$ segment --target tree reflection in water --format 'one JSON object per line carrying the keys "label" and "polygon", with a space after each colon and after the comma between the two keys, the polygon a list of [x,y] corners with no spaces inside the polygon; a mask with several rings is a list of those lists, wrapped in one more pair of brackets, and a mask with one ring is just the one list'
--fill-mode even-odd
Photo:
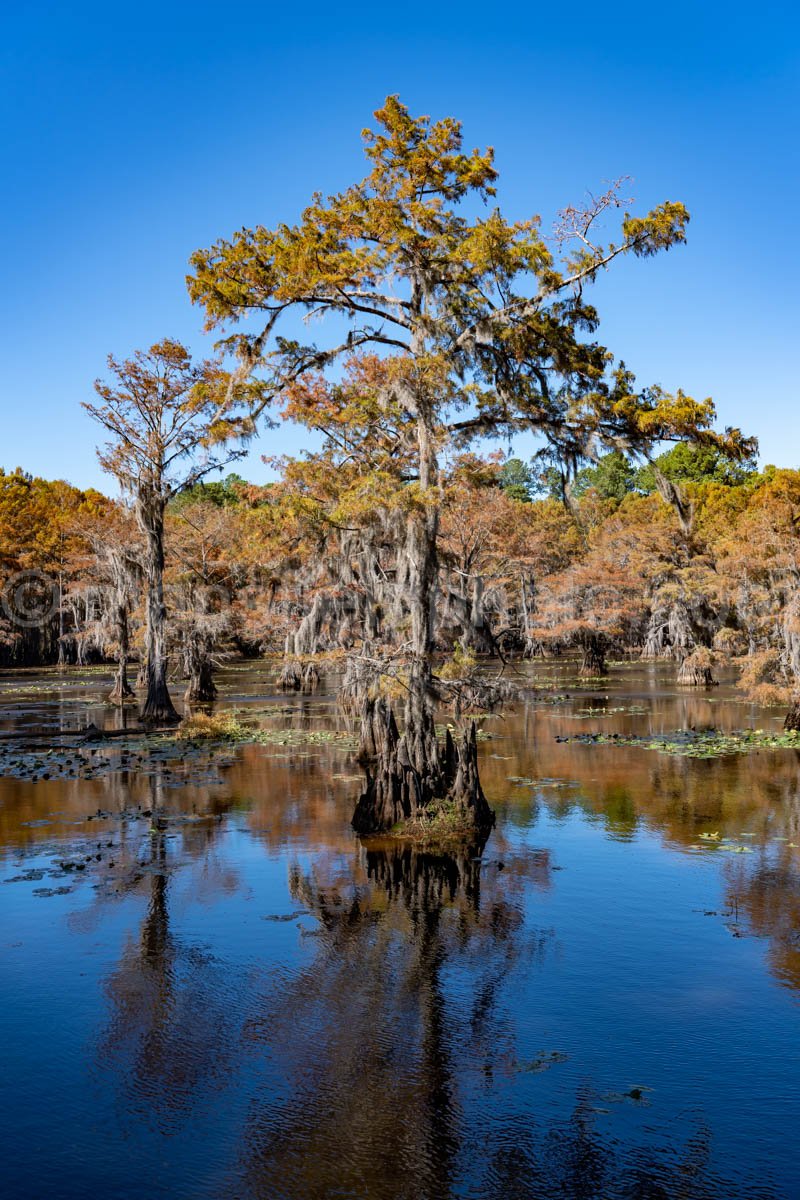
{"label": "tree reflection in water", "polygon": [[590,1083],[578,1080],[573,1110],[551,1111],[542,1100],[507,1086],[515,1071],[519,1028],[508,994],[552,949],[552,934],[531,927],[522,908],[525,893],[549,886],[550,861],[545,853],[529,856],[528,876],[507,846],[503,866],[479,844],[448,854],[393,842],[358,847],[355,860],[338,852],[319,852],[307,867],[293,866],[288,882],[293,902],[308,915],[300,919],[301,965],[297,974],[280,968],[266,993],[251,978],[240,982],[227,964],[173,933],[169,906],[175,904],[174,865],[164,830],[155,831],[143,869],[150,897],[138,938],[131,940],[107,987],[115,1012],[101,1047],[101,1062],[116,1077],[124,1111],[163,1134],[192,1129],[226,1079],[236,1100],[218,1114],[234,1164],[216,1194],[230,1198],[404,1200],[603,1198],[633,1200],[716,1200],[722,1196],[773,1197],[769,1185],[722,1179],[710,1166],[711,1134],[699,1112],[682,1144],[652,1146],[616,1133]]}
{"label": "tree reflection in water", "polygon": [[[173,877],[189,856],[204,859],[200,887],[207,886],[210,852],[219,827],[216,822],[203,823],[202,828],[184,827],[185,836],[171,835],[178,845],[170,849],[161,779],[156,772],[150,784],[153,822],[144,847],[122,877],[121,893],[141,892],[143,881],[148,890],[147,908],[137,937],[130,937],[118,966],[105,984],[112,1005],[111,1021],[99,1044],[99,1060],[104,1072],[113,1072],[119,1094],[120,1119],[136,1125],[143,1119],[163,1133],[171,1131],[191,1113],[194,1103],[227,1079],[241,1041],[243,995],[228,965],[203,947],[175,936],[171,929],[170,908]],[[229,890],[232,882],[222,873],[216,884]]]}
{"label": "tree reflection in water", "polygon": [[728,926],[736,936],[752,935],[769,940],[768,958],[771,969],[779,981],[795,990],[800,990],[800,879],[790,849],[784,848],[775,855],[760,854],[754,866],[741,863],[727,864],[725,901]]}
{"label": "tree reflection in water", "polygon": [[336,1196],[373,1200],[452,1200],[463,1195],[484,1200],[621,1197],[638,1200],[716,1200],[720,1195],[770,1196],[769,1189],[735,1189],[709,1172],[710,1133],[700,1118],[685,1145],[656,1150],[612,1140],[603,1128],[599,1097],[581,1084],[573,1114],[565,1121],[519,1106],[497,1082],[508,1076],[518,1031],[503,999],[517,969],[531,970],[553,943],[550,934],[527,928],[513,874],[499,871],[497,861],[481,861],[482,845],[457,853],[433,853],[394,842],[362,849],[362,878],[336,862],[316,862],[311,871],[292,871],[291,894],[320,922],[315,959],[283,995],[264,997],[264,1014],[251,1023],[248,1035],[267,1052],[270,1070],[262,1090],[253,1097],[241,1141],[239,1170],[226,1186],[225,1196],[278,1200],[324,1200]]}
{"label": "tree reflection in water", "polygon": [[754,1189],[709,1173],[711,1135],[703,1123],[683,1146],[656,1150],[646,1147],[624,1147],[604,1135],[591,1096],[583,1095],[568,1121],[545,1132],[525,1121],[499,1127],[476,1170],[477,1186],[460,1194],[485,1200],[552,1200],[563,1197],[572,1200],[718,1200],[735,1197],[767,1200],[775,1194],[767,1188]]}
{"label": "tree reflection in water", "polygon": [[[537,963],[554,948],[552,933],[535,927],[534,893],[552,886],[549,852],[517,839],[511,820],[497,827],[490,844],[438,853],[390,840],[351,847],[334,807],[320,800],[315,848],[289,874],[290,905],[307,913],[285,927],[289,949],[266,983],[261,962],[244,976],[219,941],[215,957],[185,928],[185,904],[205,892],[235,894],[238,884],[213,868],[217,822],[157,829],[131,866],[130,891],[148,890],[147,910],[106,987],[114,1012],[101,1044],[101,1064],[117,1090],[123,1127],[147,1126],[161,1136],[179,1131],[192,1146],[218,1106],[219,1141],[208,1146],[225,1181],[214,1194],[245,1198],[404,1200],[597,1197],[651,1200],[774,1197],[768,1181],[723,1178],[712,1164],[712,1123],[719,1161],[719,1113],[702,1103],[672,1125],[637,1123],[634,1101],[609,1116],[578,1060],[529,1087],[520,1073],[523,1013],[514,997],[525,996],[535,1023]],[[546,778],[556,775],[553,743],[538,739],[539,773],[545,782],[535,799],[555,815],[576,811],[605,823],[609,837],[626,837],[645,821],[674,849],[691,850],[700,820],[760,828],[748,781],[762,787],[777,774],[774,763],[756,758],[720,764],[691,763],[609,747],[591,757],[592,779],[548,792]],[[797,892],[787,843],[796,822],[796,790],[784,786],[770,818],[786,840],[722,864],[742,930],[770,938],[775,972],[797,987]],[[273,849],[291,844],[301,855],[306,845],[292,830],[293,808],[276,805],[263,835]],[[490,761],[502,779],[532,767],[499,757]],[[783,785],[797,779],[797,763],[782,759]],[[151,806],[157,815],[164,810],[157,776]],[[176,882],[179,869],[195,862],[190,884]],[[265,926],[264,947],[275,945],[276,926]],[[711,772],[730,787],[707,788]],[[530,820],[531,796],[523,791],[525,820]]]}
{"label": "tree reflection in water", "polygon": [[251,1023],[250,1037],[266,1045],[280,1080],[255,1100],[242,1143],[242,1188],[237,1194],[262,1197],[297,1196],[450,1196],[456,1181],[462,1123],[459,1076],[466,1067],[476,1073],[484,1062],[508,1049],[507,1030],[499,1023],[491,1040],[486,1035],[496,988],[528,950],[541,952],[541,938],[526,938],[521,911],[497,885],[497,864],[482,864],[483,842],[447,854],[389,841],[361,849],[358,873],[336,871],[336,862],[317,861],[311,871],[292,870],[291,895],[319,920],[318,953],[287,993],[265,999],[264,1016]]}

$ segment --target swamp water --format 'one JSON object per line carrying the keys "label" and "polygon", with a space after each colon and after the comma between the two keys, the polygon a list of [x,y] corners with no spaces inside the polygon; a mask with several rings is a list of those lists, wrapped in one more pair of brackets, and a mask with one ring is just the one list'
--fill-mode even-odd
{"label": "swamp water", "polygon": [[228,669],[218,707],[232,706],[263,730],[263,743],[204,747],[120,737],[94,742],[74,736],[91,723],[111,729],[126,718],[103,705],[108,673],[5,673],[0,680],[0,1191],[5,1198],[222,1198],[270,1200],[504,1198],[800,1198],[800,751],[706,743],[694,758],[695,733],[664,752],[647,746],[676,731],[780,729],[780,714],[742,704],[726,686],[701,694],[677,689],[667,666],[623,665],[603,684],[578,684],[569,665],[525,668],[541,686],[484,723],[480,772],[498,822],[486,845],[446,857],[385,842],[364,846],[348,827],[360,781],[349,731],[335,709],[335,686],[311,698],[277,696],[273,671],[262,664]]}

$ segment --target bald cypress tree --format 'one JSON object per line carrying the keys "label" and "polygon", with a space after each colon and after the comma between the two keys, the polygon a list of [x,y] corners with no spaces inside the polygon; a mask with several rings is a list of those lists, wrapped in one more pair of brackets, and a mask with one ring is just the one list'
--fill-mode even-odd
{"label": "bald cypress tree", "polygon": [[[611,355],[591,337],[599,321],[585,291],[598,274],[626,255],[645,258],[684,242],[689,217],[682,203],[665,202],[641,218],[624,212],[616,241],[602,244],[594,237],[602,218],[624,207],[616,186],[586,207],[572,207],[561,213],[553,240],[542,235],[539,218],[510,221],[493,204],[498,180],[492,149],[464,151],[459,121],[412,116],[396,96],[375,113],[377,127],[362,132],[368,168],[365,178],[326,200],[317,193],[296,223],[246,229],[193,254],[188,282],[191,298],[205,309],[208,328],[222,330],[224,345],[239,356],[241,378],[257,373],[265,392],[247,418],[252,422],[310,375],[324,373],[361,350],[386,357],[383,402],[403,412],[415,465],[406,503],[402,584],[410,625],[402,731],[386,706],[372,711],[370,740],[376,753],[356,820],[367,831],[424,813],[435,799],[450,798],[465,824],[484,824],[491,817],[478,781],[474,736],[468,729],[458,745],[437,745],[433,714],[437,546],[441,500],[440,455],[447,444],[524,429],[533,431],[568,474],[605,446],[646,453],[662,438],[712,436],[713,404],[652,389],[637,390],[628,371],[610,371]],[[297,340],[297,317],[320,320],[329,333],[320,344]],[[322,390],[319,411],[308,413],[308,424],[325,424],[330,415],[328,395]]]}
{"label": "bald cypress tree", "polygon": [[227,411],[232,414],[244,392],[252,402],[258,389],[256,384],[235,384],[216,361],[193,363],[187,349],[177,341],[165,339],[126,360],[108,359],[110,381],[97,380],[95,387],[100,403],[83,405],[110,436],[110,441],[97,453],[102,467],[119,481],[124,493],[131,498],[135,516],[145,542],[143,565],[146,589],[146,694],[140,717],[151,724],[178,719],[167,685],[166,604],[164,590],[164,525],[166,506],[172,498],[242,452],[225,443],[219,451],[213,449],[218,440],[217,417],[223,393]]}

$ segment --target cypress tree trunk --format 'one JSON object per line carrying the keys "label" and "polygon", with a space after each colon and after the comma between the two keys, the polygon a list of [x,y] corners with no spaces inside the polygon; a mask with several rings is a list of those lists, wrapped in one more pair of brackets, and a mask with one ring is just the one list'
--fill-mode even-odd
{"label": "cypress tree trunk", "polygon": [[668,625],[667,618],[662,607],[653,607],[649,616],[642,655],[642,659],[658,659],[664,657],[669,657],[670,650],[666,641]]}
{"label": "cypress tree trunk", "polygon": [[320,671],[314,662],[303,662],[299,657],[285,660],[278,678],[278,687],[284,691],[297,691],[308,695],[316,690],[320,682]]}
{"label": "cypress tree trunk", "polygon": [[57,663],[59,670],[65,670],[67,665],[66,654],[66,644],[64,614],[63,574],[59,570],[58,581],[58,658]]}
{"label": "cypress tree trunk", "polygon": [[147,538],[146,581],[147,585],[146,660],[146,697],[141,713],[141,720],[150,723],[180,720],[179,716],[172,703],[167,686],[166,617],[163,584],[164,562],[164,502],[159,496],[140,500],[139,507]]}
{"label": "cypress tree trunk", "polygon": [[114,686],[108,698],[113,703],[120,704],[126,699],[132,697],[134,693],[128,682],[127,673],[129,650],[129,636],[127,606],[124,601],[118,601],[116,614],[119,646],[117,671],[115,677]]}
{"label": "cypress tree trunk", "polygon": [[480,785],[477,761],[477,741],[474,721],[456,746],[448,729],[444,747],[438,746],[435,727],[432,658],[434,647],[433,620],[438,573],[437,538],[439,521],[438,472],[432,431],[422,404],[417,425],[419,451],[421,504],[407,520],[405,596],[411,619],[411,648],[402,736],[399,732],[393,712],[385,701],[366,698],[362,712],[361,760],[366,770],[367,786],[357,805],[352,824],[359,833],[385,832],[399,825],[410,825],[408,832],[424,833],[431,817],[435,823],[443,814],[442,806],[433,802],[446,802],[446,823],[439,822],[434,833],[464,837],[492,827],[495,819]]}
{"label": "cypress tree trunk", "polygon": [[784,724],[784,729],[788,731],[795,731],[800,732],[800,699],[796,699],[793,703],[786,717]]}
{"label": "cypress tree trunk", "polygon": [[[433,837],[468,839],[491,830],[495,817],[481,788],[477,762],[477,740],[475,723],[471,721],[456,744],[448,728],[443,747],[439,747],[433,734],[433,755],[431,763],[422,773],[412,763],[405,732],[400,736],[392,710],[386,700],[366,699],[363,709],[360,760],[367,777],[367,785],[357,804],[352,825],[362,835],[391,831],[415,835],[430,832]],[[445,802],[444,821],[441,806],[436,801]]]}
{"label": "cypress tree trunk", "polygon": [[411,624],[411,656],[404,719],[404,741],[409,763],[419,777],[424,797],[442,795],[442,780],[435,731],[433,704],[432,656],[434,647],[433,621],[438,571],[437,539],[439,522],[438,471],[431,428],[423,408],[417,422],[419,462],[420,507],[408,515],[406,537],[406,554],[408,566],[407,595]]}
{"label": "cypress tree trunk", "polygon": [[208,659],[204,659],[197,669],[191,673],[184,697],[187,701],[208,702],[215,700],[217,693],[217,689],[213,679],[212,665]]}
{"label": "cypress tree trunk", "polygon": [[713,678],[713,659],[710,651],[704,647],[698,647],[681,662],[677,675],[676,681],[680,686],[709,687],[716,686],[717,681]]}
{"label": "cypress tree trunk", "polygon": [[208,596],[205,588],[201,587],[198,591],[192,590],[191,601],[194,613],[191,623],[186,631],[184,641],[184,668],[189,681],[183,698],[188,701],[209,702],[216,698],[217,690],[213,677],[214,667],[212,655],[214,644],[213,621],[209,612]]}
{"label": "cypress tree trunk", "polygon": [[[524,572],[520,577],[520,602],[521,624],[520,635],[522,646],[522,657],[529,660],[539,655],[543,655],[543,644],[532,635],[532,618],[536,603],[535,581],[532,576],[529,583]],[[527,591],[530,585],[530,597]]]}
{"label": "cypress tree trunk", "polygon": [[608,674],[608,670],[605,657],[605,648],[601,638],[590,636],[583,645],[583,656],[579,674],[583,676],[604,676]]}
{"label": "cypress tree trunk", "polygon": [[308,658],[318,654],[324,622],[328,619],[331,606],[330,599],[321,593],[317,593],[309,610],[301,621],[295,634],[287,634],[284,651],[284,663],[278,679],[278,686],[285,691],[299,691],[310,693],[316,690],[321,678],[319,666]]}

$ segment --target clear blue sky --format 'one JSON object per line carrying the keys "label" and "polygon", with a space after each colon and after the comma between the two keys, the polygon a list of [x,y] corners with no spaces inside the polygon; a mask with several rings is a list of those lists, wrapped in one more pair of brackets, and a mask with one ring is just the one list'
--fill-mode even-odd
{"label": "clear blue sky", "polygon": [[[796,217],[800,184],[800,19],[789,4],[547,4],[387,4],[151,3],[6,4],[0,42],[3,185],[0,195],[3,278],[0,298],[3,347],[1,464],[90,486],[103,480],[94,458],[95,427],[80,407],[111,350],[120,356],[170,334],[202,353],[210,348],[184,286],[190,252],[243,225],[293,219],[312,190],[334,191],[363,174],[359,132],[387,93],[397,92],[413,111],[460,117],[469,145],[494,144],[500,175],[500,201],[513,217],[539,211],[547,224],[557,209],[616,176],[631,174],[638,207],[680,198],[693,213],[688,245],[656,260],[626,262],[597,289],[602,339],[646,381],[715,398],[721,420],[760,437],[763,461],[800,466]],[[263,436],[242,471],[256,480],[268,477],[259,455],[297,450],[308,437],[285,426]]]}

